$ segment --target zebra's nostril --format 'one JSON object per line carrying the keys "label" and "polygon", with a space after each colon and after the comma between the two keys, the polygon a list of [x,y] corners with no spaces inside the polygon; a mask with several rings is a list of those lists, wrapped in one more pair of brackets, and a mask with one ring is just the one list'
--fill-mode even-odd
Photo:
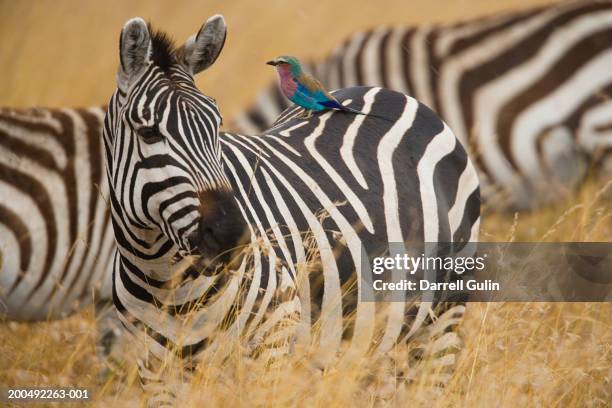
{"label": "zebra's nostril", "polygon": [[195,255],[204,255],[202,251],[201,238],[199,229],[197,229],[197,230],[191,233],[187,238],[187,244],[189,253]]}
{"label": "zebra's nostril", "polygon": [[209,249],[215,252],[219,252],[220,246],[215,237],[214,234],[213,230],[210,228],[202,228],[200,234],[201,240],[204,245]]}
{"label": "zebra's nostril", "polygon": [[198,228],[187,237],[187,244],[189,253],[193,255],[212,256],[216,256],[221,249],[221,246],[217,238],[213,229],[202,219],[199,223]]}
{"label": "zebra's nostril", "polygon": [[198,229],[200,242],[200,245],[205,247],[207,251],[211,252],[215,254],[219,251],[221,247],[214,231],[207,221],[203,216],[200,220]]}

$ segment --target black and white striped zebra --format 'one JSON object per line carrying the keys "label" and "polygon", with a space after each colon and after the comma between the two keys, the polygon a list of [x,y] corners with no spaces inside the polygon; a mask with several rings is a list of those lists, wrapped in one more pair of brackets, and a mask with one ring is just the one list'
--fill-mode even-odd
{"label": "black and white striped zebra", "polygon": [[18,320],[40,320],[62,318],[89,304],[95,299],[110,299],[112,255],[115,246],[107,200],[108,190],[103,161],[101,131],[105,110],[97,106],[86,109],[0,109],[0,317]]}
{"label": "black and white striped zebra", "polygon": [[[384,28],[356,34],[324,61],[311,68],[331,89],[359,84],[383,86],[413,95],[439,112],[451,125],[459,138],[467,142],[483,181],[491,180],[484,198],[492,196],[503,183],[494,175],[498,170],[508,175],[508,169],[532,168],[517,180],[513,202],[517,207],[533,207],[555,191],[555,183],[570,188],[580,180],[587,165],[610,170],[610,121],[612,106],[605,96],[612,83],[607,65],[610,61],[609,42],[611,5],[609,1],[581,1],[562,3],[522,12],[510,13],[455,24],[413,27]],[[80,158],[79,171],[65,164],[77,158],[69,151],[80,142],[95,140],[100,108],[76,109],[3,110],[1,114],[2,177],[0,227],[5,229],[0,237],[0,313],[19,319],[37,319],[63,316],[84,300],[86,281],[101,282],[96,268],[82,268],[87,276],[75,277],[64,265],[67,259],[73,266],[78,264],[77,251],[68,259],[73,244],[89,240],[88,247],[109,238],[95,236],[95,231],[106,231],[107,224],[97,226],[97,220],[91,218],[93,235],[89,236],[86,201],[82,199],[74,205],[75,194],[64,197],[62,191],[76,192],[74,173],[81,177],[96,170],[102,163],[95,149],[89,149],[89,167]],[[236,123],[246,131],[267,129],[287,104],[274,84]],[[523,75],[524,84],[519,98],[504,98],[493,90],[503,88],[504,92],[517,92],[513,78],[539,60],[541,75]],[[13,174],[16,163],[27,179],[36,180],[47,191],[20,202],[31,193]],[[493,104],[478,102],[482,90],[494,95],[495,104],[510,102],[496,113],[489,109]],[[539,178],[547,182],[545,192],[532,191],[526,196],[528,179]],[[514,124],[529,114],[529,122],[535,131],[516,131]],[[529,144],[517,155],[511,156],[509,140],[516,144],[524,139]],[[64,187],[50,191],[52,184],[39,177],[53,177],[66,183]],[[533,115],[539,106],[563,107],[549,114]],[[576,78],[589,78],[589,85],[577,88]],[[497,142],[485,128],[501,129]],[[45,165],[57,150],[57,167]],[[580,97],[565,95],[575,89]],[[21,188],[21,194],[5,188]],[[40,148],[45,152],[39,156],[33,156]],[[21,255],[32,251],[33,259]],[[33,163],[32,173],[24,168]],[[38,157],[46,161],[38,164]]]}
{"label": "black and white striped zebra", "polygon": [[[368,116],[331,112],[316,115],[305,121],[290,120],[259,136],[218,132],[221,116],[214,100],[197,90],[192,76],[212,65],[224,45],[226,30],[222,16],[214,16],[182,47],[176,50],[164,34],[153,33],[139,17],[128,21],[121,34],[118,86],[109,104],[104,130],[113,223],[118,246],[113,275],[113,295],[120,318],[127,330],[145,341],[146,357],[138,362],[145,389],[154,393],[150,404],[172,403],[172,394],[164,390],[162,368],[169,350],[174,350],[188,365],[199,360],[202,349],[223,349],[215,335],[244,336],[249,353],[274,355],[290,349],[294,342],[279,342],[277,331],[298,344],[316,344],[315,360],[324,366],[336,356],[345,336],[352,350],[383,352],[419,332],[434,307],[426,298],[417,304],[398,302],[387,305],[358,301],[361,288],[361,248],[387,247],[389,242],[476,242],[480,217],[478,177],[464,149],[447,126],[430,109],[403,94],[379,88],[353,88],[336,91],[337,99],[363,112],[383,113],[391,122]],[[456,324],[463,313],[463,305],[448,310],[450,324]],[[235,247],[243,247],[242,257],[229,256]],[[456,336],[443,342],[450,348],[457,346]],[[374,331],[377,318],[383,321],[381,333]],[[308,260],[308,250],[320,261]]]}
{"label": "black and white striped zebra", "polygon": [[[439,113],[467,148],[479,172],[483,188],[483,199],[494,209],[508,205],[518,209],[529,209],[558,199],[580,183],[591,168],[604,177],[612,174],[612,103],[610,99],[612,89],[612,1],[590,1],[563,2],[525,11],[506,13],[456,24],[392,27],[384,27],[354,34],[324,61],[312,64],[311,69],[327,88],[334,89],[358,85],[381,86],[411,95]],[[255,132],[268,128],[288,105],[275,84],[259,95],[255,105],[236,118],[233,125],[245,132]]]}

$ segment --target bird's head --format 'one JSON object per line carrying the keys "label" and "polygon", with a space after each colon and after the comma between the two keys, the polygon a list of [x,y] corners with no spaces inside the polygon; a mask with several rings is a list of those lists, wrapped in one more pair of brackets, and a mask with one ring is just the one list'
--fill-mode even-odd
{"label": "bird's head", "polygon": [[269,65],[276,66],[278,71],[282,69],[290,71],[293,76],[297,76],[302,73],[302,69],[301,65],[299,61],[296,57],[290,56],[280,56],[272,60],[265,62]]}

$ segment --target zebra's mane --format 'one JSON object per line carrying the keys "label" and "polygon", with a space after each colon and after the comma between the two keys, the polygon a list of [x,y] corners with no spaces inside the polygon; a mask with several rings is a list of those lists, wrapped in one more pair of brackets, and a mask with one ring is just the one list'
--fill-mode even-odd
{"label": "zebra's mane", "polygon": [[150,23],[148,25],[149,33],[151,33],[152,59],[155,64],[165,72],[169,71],[171,66],[177,63],[175,42],[169,35],[162,31],[154,30]]}

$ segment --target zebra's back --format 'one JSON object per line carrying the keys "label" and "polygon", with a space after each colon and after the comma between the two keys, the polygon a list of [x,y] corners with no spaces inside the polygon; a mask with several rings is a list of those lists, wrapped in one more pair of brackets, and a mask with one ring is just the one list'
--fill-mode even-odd
{"label": "zebra's back", "polygon": [[[532,208],[558,199],[582,181],[589,166],[604,172],[611,168],[610,120],[612,109],[608,95],[612,90],[612,74],[608,67],[612,65],[612,1],[571,1],[525,11],[502,14],[459,23],[424,26],[383,27],[355,34],[323,61],[312,64],[312,71],[330,89],[359,85],[387,87],[413,96],[440,114],[466,147],[480,174],[483,185],[483,199],[490,202],[493,208]],[[236,119],[235,126],[251,131],[266,128],[288,104],[274,84],[258,97],[256,104]]]}

